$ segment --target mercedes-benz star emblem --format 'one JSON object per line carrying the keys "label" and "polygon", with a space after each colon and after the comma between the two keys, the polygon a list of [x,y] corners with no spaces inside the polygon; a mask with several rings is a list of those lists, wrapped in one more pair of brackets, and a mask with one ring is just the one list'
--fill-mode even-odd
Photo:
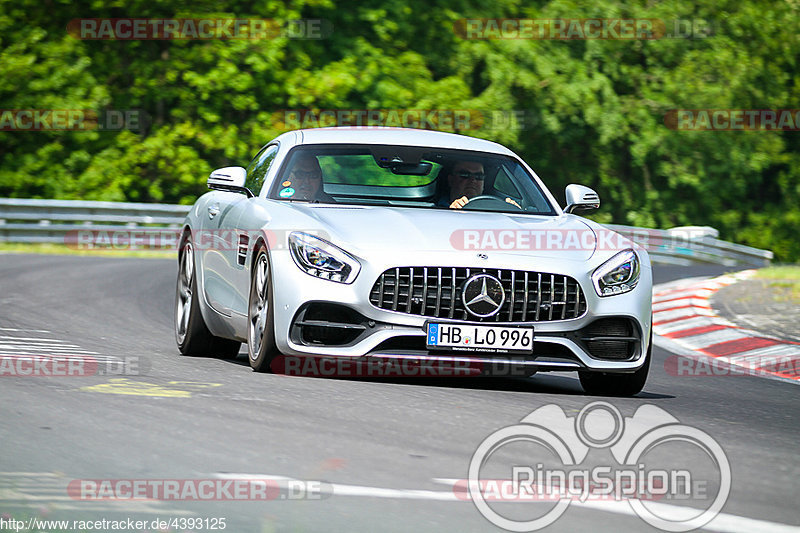
{"label": "mercedes-benz star emblem", "polygon": [[483,318],[492,316],[499,312],[505,300],[505,293],[502,284],[493,276],[486,274],[478,274],[469,278],[464,284],[462,291],[462,301],[467,311],[474,316]]}

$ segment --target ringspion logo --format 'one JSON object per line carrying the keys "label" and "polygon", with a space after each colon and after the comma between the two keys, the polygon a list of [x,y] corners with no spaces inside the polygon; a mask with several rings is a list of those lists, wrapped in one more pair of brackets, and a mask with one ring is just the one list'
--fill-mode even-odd
{"label": "ringspion logo", "polygon": [[[454,486],[455,495],[461,499],[471,499],[480,513],[494,525],[515,532],[537,531],[552,524],[565,513],[572,501],[607,500],[628,504],[639,517],[653,527],[673,532],[690,531],[704,526],[718,514],[727,500],[731,486],[730,464],[724,450],[710,435],[694,427],[682,424],[665,410],[653,405],[641,405],[632,416],[626,417],[614,406],[606,402],[591,402],[573,416],[568,416],[560,406],[552,404],[538,408],[516,424],[498,429],[482,441],[471,458],[468,479],[457,481]],[[673,507],[658,504],[675,500],[694,503],[688,512],[675,514]],[[547,502],[552,505],[516,506],[508,507],[507,502]],[[604,460],[598,464],[586,459],[597,449]]]}

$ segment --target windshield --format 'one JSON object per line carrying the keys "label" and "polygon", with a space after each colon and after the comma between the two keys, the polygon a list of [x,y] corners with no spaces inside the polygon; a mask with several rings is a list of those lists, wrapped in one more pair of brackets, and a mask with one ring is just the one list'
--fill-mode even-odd
{"label": "windshield", "polygon": [[461,209],[546,215],[556,215],[555,210],[534,179],[517,160],[511,157],[470,151],[401,146],[361,145],[308,145],[294,148],[288,156],[270,190],[269,197],[277,200],[328,203],[399,206],[438,209]]}

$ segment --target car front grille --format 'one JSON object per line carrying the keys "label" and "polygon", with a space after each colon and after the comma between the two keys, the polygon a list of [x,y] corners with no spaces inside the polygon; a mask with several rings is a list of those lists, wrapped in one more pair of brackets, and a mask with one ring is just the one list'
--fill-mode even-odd
{"label": "car front grille", "polygon": [[[375,283],[370,293],[370,302],[380,309],[433,318],[493,322],[534,322],[573,319],[582,316],[586,311],[587,306],[585,297],[577,281],[571,277],[563,275],[515,270],[453,267],[397,267],[385,271]],[[496,277],[501,283],[505,292],[505,300],[499,312],[491,317],[481,318],[468,313],[463,304],[461,295],[464,282],[472,276],[481,272]]]}

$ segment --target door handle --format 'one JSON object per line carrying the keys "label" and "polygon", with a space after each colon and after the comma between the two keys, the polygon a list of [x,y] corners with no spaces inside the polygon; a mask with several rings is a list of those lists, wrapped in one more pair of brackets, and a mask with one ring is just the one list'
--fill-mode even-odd
{"label": "door handle", "polygon": [[208,213],[209,219],[212,219],[219,214],[220,211],[219,204],[214,204],[208,207]]}

